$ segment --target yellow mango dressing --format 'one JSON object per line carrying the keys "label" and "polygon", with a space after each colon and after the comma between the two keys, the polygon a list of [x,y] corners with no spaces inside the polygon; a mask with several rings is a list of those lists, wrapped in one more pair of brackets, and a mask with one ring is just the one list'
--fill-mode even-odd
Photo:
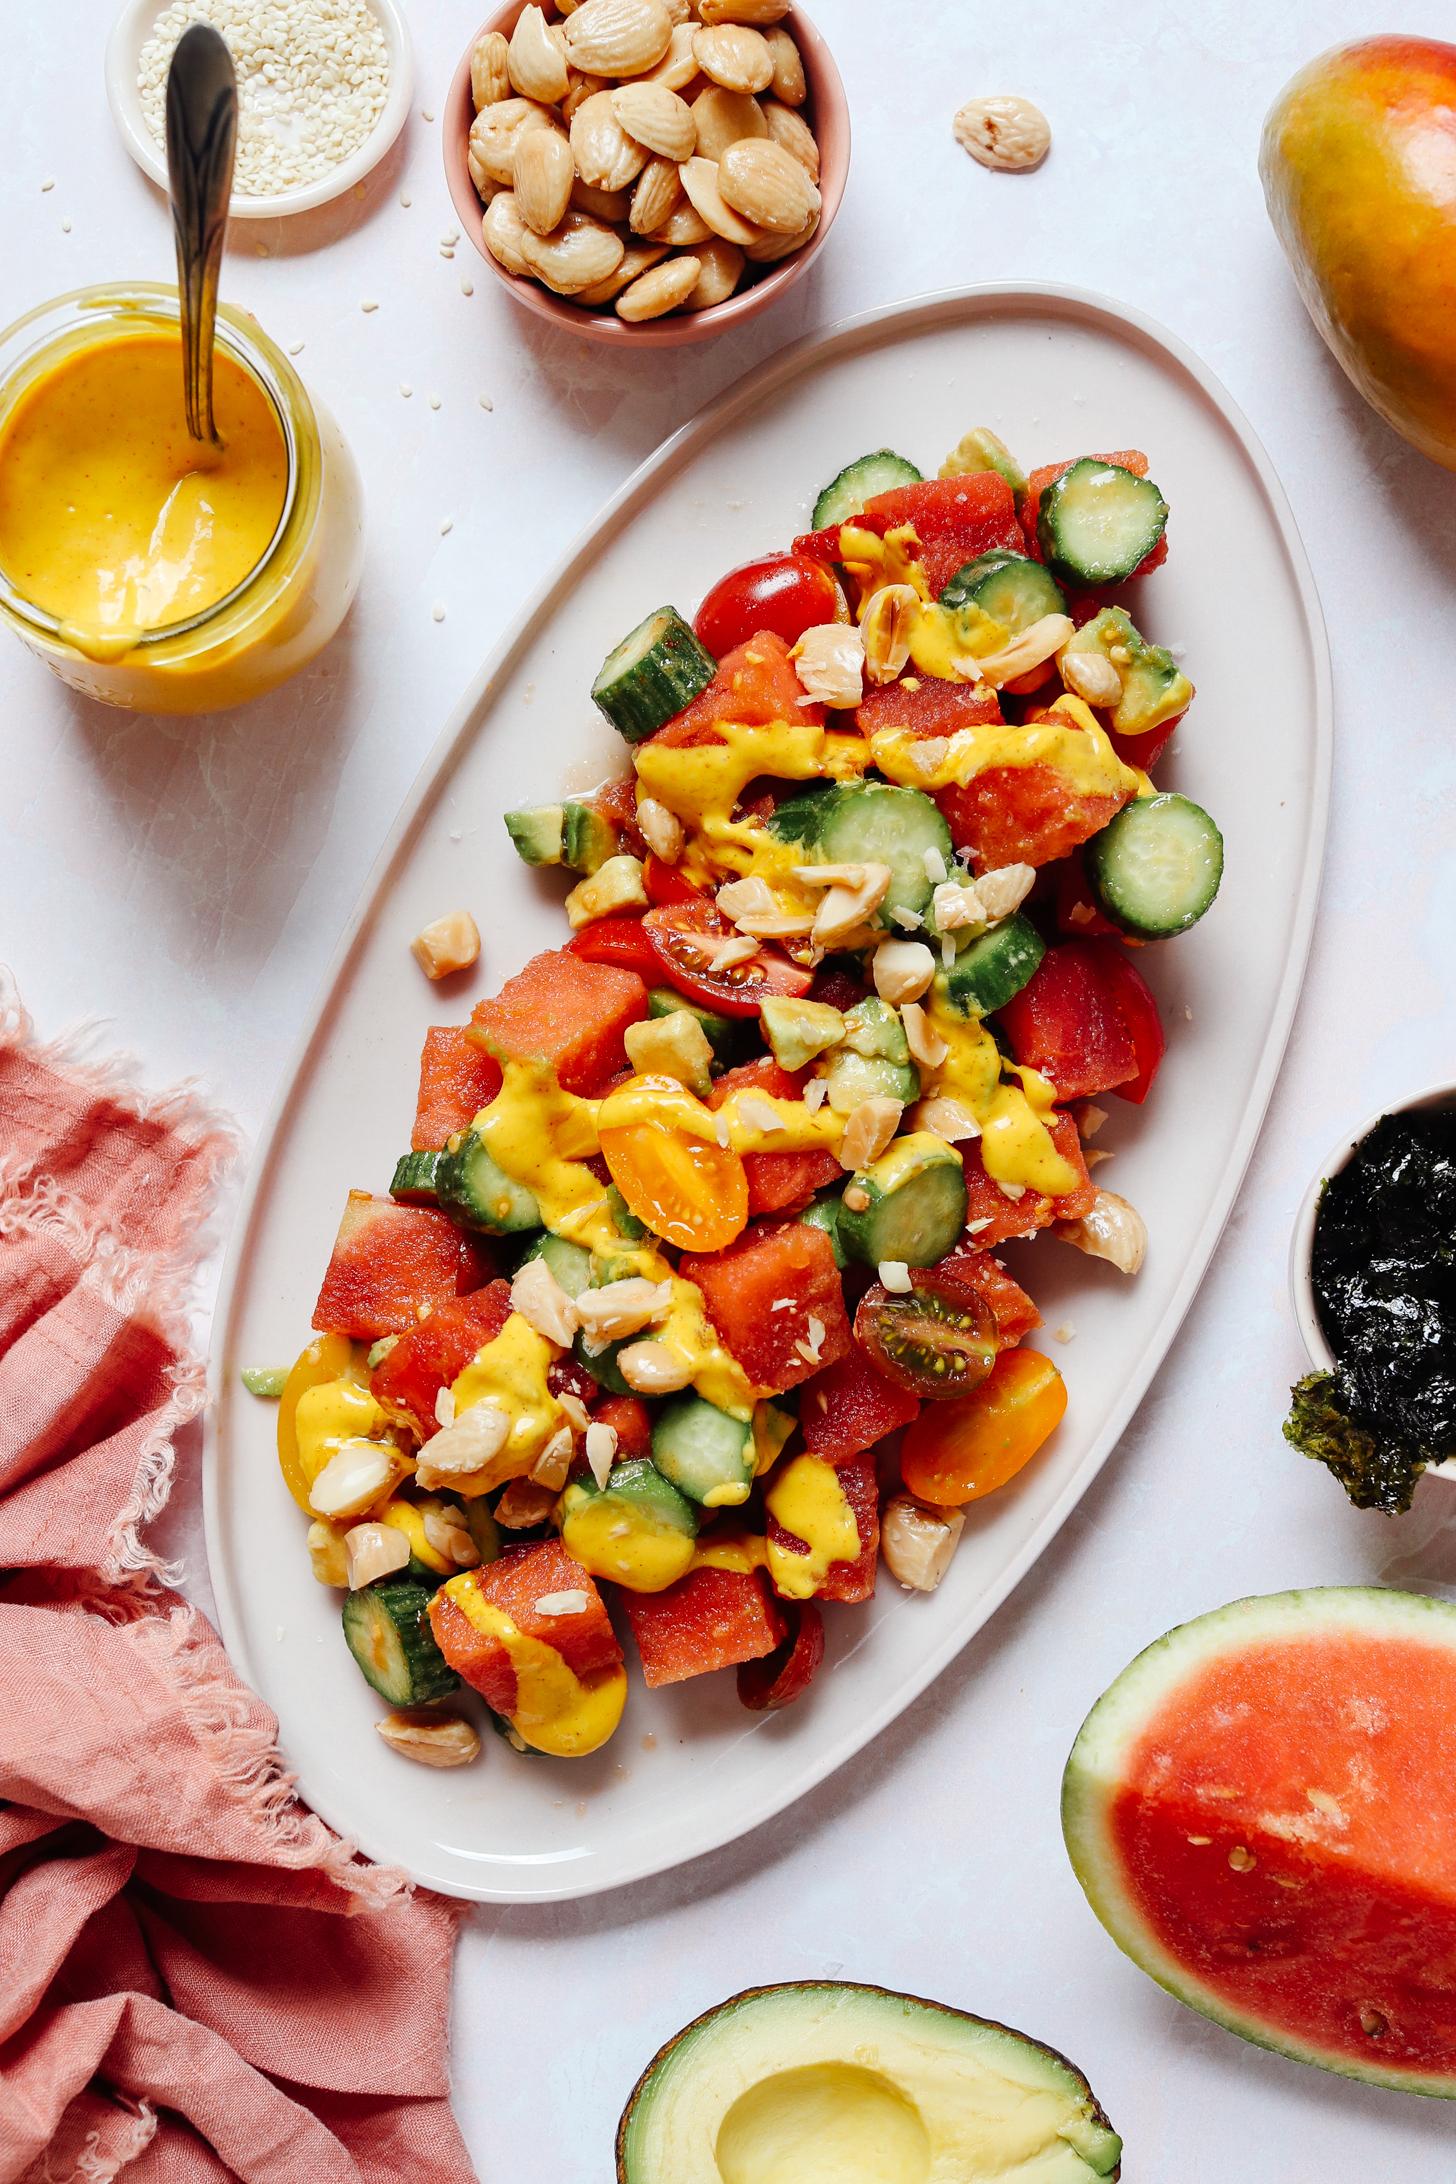
{"label": "yellow mango dressing", "polygon": [[31,313],[0,336],[0,615],[60,677],[93,698],[138,709],[190,714],[236,704],[265,692],[311,660],[336,631],[352,600],[362,567],[362,495],[355,467],[336,425],[310,396],[288,361],[248,315],[220,304],[212,370],[220,450],[196,444],[186,431],[177,293],[156,283],[80,291]]}
{"label": "yellow mango dressing", "polygon": [[201,613],[234,590],[261,561],[279,528],[288,484],[288,450],[278,417],[261,385],[223,349],[215,358],[214,393],[221,452],[192,441],[183,415],[180,341],[161,330],[142,329],[72,350],[31,383],[0,426],[0,567],[16,587],[54,618],[78,650],[129,650],[141,634]]}

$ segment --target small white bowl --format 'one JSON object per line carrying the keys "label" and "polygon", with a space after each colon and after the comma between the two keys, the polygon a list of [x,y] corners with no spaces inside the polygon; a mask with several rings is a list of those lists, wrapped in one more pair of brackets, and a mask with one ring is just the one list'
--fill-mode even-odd
{"label": "small white bowl", "polygon": [[[1312,1255],[1319,1202],[1325,1182],[1345,1167],[1373,1128],[1387,1115],[1456,1107],[1456,1082],[1430,1086],[1402,1101],[1385,1105],[1343,1136],[1316,1172],[1302,1201],[1291,1237],[1289,1271],[1292,1306],[1310,1363],[1316,1371],[1332,1371],[1336,1362],[1325,1338],[1317,1312],[1312,1275]],[[1456,1480],[1456,1458],[1427,1468],[1427,1476]]]}
{"label": "small white bowl", "polygon": [[[384,31],[390,59],[389,87],[384,108],[364,144],[317,182],[265,196],[232,193],[230,216],[239,219],[271,219],[311,210],[335,200],[363,179],[387,153],[398,136],[410,107],[413,78],[411,47],[405,22],[394,0],[368,0]],[[146,174],[165,191],[167,183],[165,152],[153,137],[145,119],[137,86],[139,59],[155,22],[169,0],[125,0],[107,43],[105,65],[107,95],[113,118],[129,152]]]}

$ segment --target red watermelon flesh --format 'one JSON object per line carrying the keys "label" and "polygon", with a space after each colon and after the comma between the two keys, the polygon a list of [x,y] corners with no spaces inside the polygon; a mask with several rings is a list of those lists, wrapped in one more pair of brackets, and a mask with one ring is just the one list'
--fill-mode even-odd
{"label": "red watermelon flesh", "polygon": [[493,1101],[502,1083],[500,1064],[471,1041],[463,1027],[443,1026],[427,1030],[421,1056],[418,1102],[411,1140],[413,1150],[433,1150],[443,1147],[447,1139],[467,1126],[476,1113]]}
{"label": "red watermelon flesh", "polygon": [[393,1334],[401,1335],[418,1325],[422,1308],[433,1308],[479,1287],[491,1272],[481,1248],[463,1236],[447,1216],[432,1209],[399,1204],[351,1190],[312,1320],[315,1330],[371,1341]]}
{"label": "red watermelon flesh", "polygon": [[645,1683],[652,1688],[771,1655],[786,1635],[787,1623],[760,1573],[702,1567],[659,1593],[621,1592],[621,1603],[641,1658]]}
{"label": "red watermelon flesh", "polygon": [[438,1306],[426,1319],[402,1335],[372,1373],[371,1393],[386,1410],[409,1421],[422,1439],[429,1439],[440,1429],[435,1407],[440,1389],[451,1386],[482,1349],[500,1334],[511,1314],[510,1285],[499,1279],[464,1297]]}
{"label": "red watermelon flesh", "polygon": [[1062,1809],[1071,1859],[1099,1917],[1130,1956],[1182,2000],[1247,2038],[1327,2068],[1408,2090],[1456,2096],[1456,1606],[1440,1600],[1373,1589],[1328,1588],[1238,1602],[1171,1633],[1134,1662],[1087,1718],[1068,1765]]}

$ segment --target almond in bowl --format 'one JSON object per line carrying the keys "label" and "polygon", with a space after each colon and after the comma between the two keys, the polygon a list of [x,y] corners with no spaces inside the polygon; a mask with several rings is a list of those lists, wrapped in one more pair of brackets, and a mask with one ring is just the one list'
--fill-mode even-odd
{"label": "almond in bowl", "polygon": [[455,72],[444,121],[447,177],[462,223],[496,273],[528,309],[594,339],[663,346],[701,339],[764,308],[812,263],[838,210],[848,169],[849,117],[838,73],[820,35],[787,0],[511,0],[480,30]]}

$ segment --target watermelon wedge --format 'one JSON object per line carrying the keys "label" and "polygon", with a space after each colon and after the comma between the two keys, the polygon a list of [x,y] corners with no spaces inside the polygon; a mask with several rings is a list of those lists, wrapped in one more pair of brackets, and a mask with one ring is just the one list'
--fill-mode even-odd
{"label": "watermelon wedge", "polygon": [[1307,2063],[1393,2089],[1456,2099],[1456,1603],[1377,1588],[1326,1588],[1241,1600],[1172,1631],[1136,1658],[1091,1710],[1064,1774],[1063,1827],[1072,1864],[1094,1910],[1122,1949],[1175,1997],[1248,2040]]}

